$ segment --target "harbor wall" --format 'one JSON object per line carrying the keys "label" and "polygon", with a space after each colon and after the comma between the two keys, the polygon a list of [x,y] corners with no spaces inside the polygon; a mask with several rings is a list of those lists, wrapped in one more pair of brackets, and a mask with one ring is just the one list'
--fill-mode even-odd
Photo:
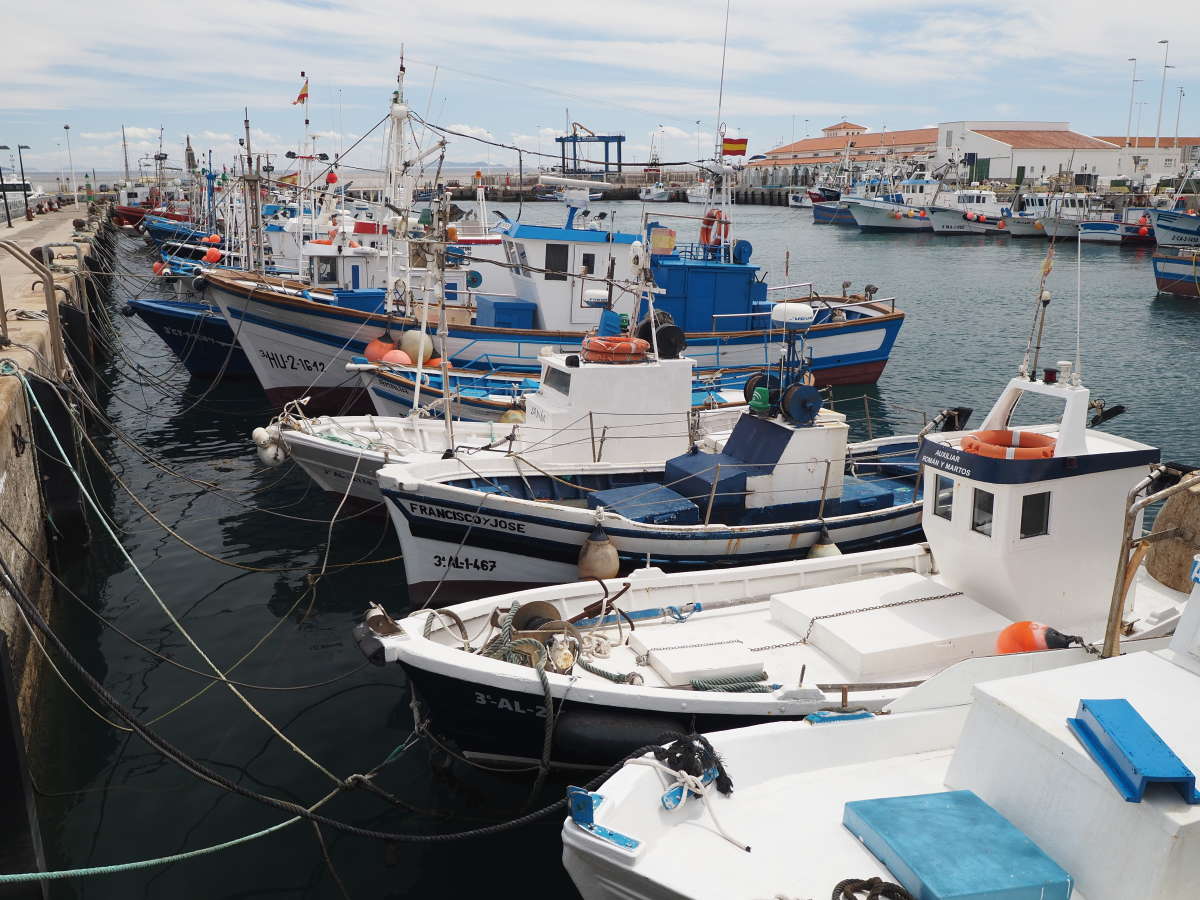
{"label": "harbor wall", "polygon": [[[52,470],[47,446],[38,446],[38,435],[44,428],[29,402],[20,378],[0,375],[0,517],[32,553],[27,553],[9,533],[0,528],[0,551],[19,585],[51,622],[54,618],[52,582],[37,561],[49,564],[56,525],[53,515],[43,502],[44,489],[61,489],[62,472]],[[8,360],[28,372],[54,380],[52,343],[56,340],[45,317],[46,301],[39,275],[0,248],[0,287],[6,319],[7,340],[0,336],[0,361]],[[6,637],[12,684],[20,726],[26,745],[33,733],[39,686],[45,662],[8,591],[0,591],[0,629]],[[72,241],[74,219],[87,216],[84,204],[76,209],[68,204],[61,210],[40,216],[30,222],[15,220],[11,230],[0,219],[0,241],[11,241],[26,251],[46,244]],[[60,308],[76,304],[77,279],[68,272],[54,272],[55,292]],[[74,255],[69,251],[57,261],[75,265]],[[85,257],[90,251],[90,242],[80,243]]]}

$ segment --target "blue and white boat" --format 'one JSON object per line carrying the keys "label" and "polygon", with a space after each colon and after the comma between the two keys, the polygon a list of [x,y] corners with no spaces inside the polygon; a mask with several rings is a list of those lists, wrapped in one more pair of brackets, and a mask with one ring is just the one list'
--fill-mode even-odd
{"label": "blue and white boat", "polygon": [[1158,293],[1190,298],[1200,298],[1200,247],[1195,248],[1178,248],[1173,251],[1162,251],[1151,257]]}
{"label": "blue and white boat", "polygon": [[218,309],[204,303],[192,300],[136,298],[128,301],[127,306],[132,313],[136,313],[171,349],[191,374],[198,377],[233,376],[242,377],[253,376],[253,370],[243,351],[237,344],[232,330]]}
{"label": "blue and white boat", "polygon": [[1149,216],[1157,243],[1161,246],[1200,248],[1200,215],[1196,208],[1167,210],[1161,209],[1149,210]]}
{"label": "blue and white boat", "polygon": [[[544,357],[543,389],[529,405],[528,422],[570,428],[533,461],[519,453],[477,453],[461,458],[440,453],[416,454],[379,470],[378,479],[403,550],[411,599],[419,599],[447,580],[455,596],[499,590],[501,586],[567,582],[588,574],[579,555],[601,528],[612,547],[610,577],[648,565],[670,570],[731,566],[802,558],[815,543],[831,540],[849,547],[869,547],[918,534],[920,513],[915,438],[882,440],[848,448],[845,415],[825,409],[802,360],[799,336],[814,314],[805,304],[782,303],[775,324],[799,327],[784,370],[772,369],[776,390],[758,384],[749,412],[742,412],[729,432],[695,437],[678,411],[690,409],[693,360],[662,358],[628,366],[570,360],[564,355]],[[574,410],[564,412],[564,400],[590,390],[605,413],[581,424]],[[597,440],[577,439],[587,424]],[[675,410],[675,428],[662,427]]]}
{"label": "blue and white boat", "polygon": [[937,180],[925,177],[911,177],[900,182],[896,191],[872,198],[851,198],[847,201],[854,220],[862,232],[932,232],[933,226],[929,212],[940,184]]}

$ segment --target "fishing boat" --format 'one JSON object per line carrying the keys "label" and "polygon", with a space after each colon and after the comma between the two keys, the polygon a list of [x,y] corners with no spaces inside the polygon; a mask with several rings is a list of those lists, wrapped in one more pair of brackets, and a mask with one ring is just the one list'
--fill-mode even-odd
{"label": "fishing boat", "polygon": [[814,202],[812,207],[814,223],[826,224],[845,225],[853,226],[857,224],[855,219],[851,212],[849,202],[842,200],[828,200],[830,201]]}
{"label": "fishing boat", "polygon": [[671,192],[669,188],[661,182],[656,182],[650,185],[646,185],[639,189],[638,196],[640,201],[647,202],[668,202],[671,198]]}
{"label": "fishing boat", "polygon": [[929,208],[940,185],[939,180],[923,177],[909,177],[897,184],[898,190],[875,197],[852,198],[849,202],[849,211],[862,232],[932,232]]}
{"label": "fishing boat", "polygon": [[1193,248],[1182,247],[1162,250],[1151,257],[1158,293],[1190,298],[1200,298],[1200,246]]}
{"label": "fishing boat", "polygon": [[253,376],[253,370],[243,351],[237,344],[233,331],[218,309],[205,303],[187,299],[151,298],[133,298],[126,303],[127,314],[136,314],[169,346],[191,375],[199,377],[214,377],[219,375],[233,377]]}
{"label": "fishing boat", "polygon": [[935,193],[932,204],[927,210],[934,233],[942,235],[969,234],[1006,234],[1005,216],[1011,211],[1001,204],[993,191],[976,188],[969,188],[949,192]]}
{"label": "fishing boat", "polygon": [[[1193,894],[1193,866],[1200,853],[1200,798],[1193,773],[1200,765],[1200,739],[1187,711],[1200,702],[1200,556],[1190,557],[1191,582],[1177,586],[1191,597],[1171,639],[1125,640],[1097,656],[1077,648],[981,658],[949,668],[925,684],[967,679],[966,665],[985,668],[970,698],[957,685],[939,694],[915,692],[884,715],[834,711],[808,721],[760,725],[703,737],[691,734],[628,762],[593,792],[568,787],[569,815],[562,825],[563,863],[584,900],[756,897],[999,897],[1173,900]],[[1120,608],[1111,625],[1119,638]]]}
{"label": "fishing boat", "polygon": [[711,185],[702,180],[689,185],[686,191],[686,202],[696,204],[706,204],[710,203]]}
{"label": "fishing boat", "polygon": [[[674,231],[647,219],[643,234],[604,231],[594,219],[583,225],[586,187],[571,187],[566,224],[559,228],[502,220],[490,238],[504,256],[504,265],[490,267],[508,274],[513,293],[503,296],[478,290],[478,245],[468,247],[471,257],[448,253],[445,333],[440,336],[439,354],[455,367],[537,373],[542,347],[576,350],[608,304],[621,304],[635,323],[646,319],[646,297],[632,286],[635,271],[648,267],[658,288],[654,305],[685,332],[689,355],[702,371],[760,366],[777,362],[784,335],[766,321],[773,300],[793,297],[814,304],[818,314],[807,335],[817,384],[873,383],[881,374],[904,318],[892,299],[877,299],[873,285],[858,295],[828,296],[814,293],[811,285],[768,286],[759,281],[749,242],[733,240],[729,221],[719,206],[705,214],[698,243],[677,243]],[[347,378],[343,367],[388,329],[420,327],[412,302],[399,307],[381,291],[353,294],[346,271],[367,250],[327,248],[312,285],[218,271],[204,276],[206,294],[232,322],[245,319],[237,334],[268,396],[278,405],[301,396],[313,396],[313,412],[364,412],[370,407],[355,377]],[[409,269],[413,297],[425,290],[423,273]]]}
{"label": "fishing boat", "polygon": [[[433,455],[382,468],[378,477],[405,554],[410,596],[422,596],[446,581],[459,597],[497,586],[563,582],[578,576],[579,554],[599,528],[612,537],[612,575],[651,564],[673,570],[800,558],[821,538],[847,546],[873,546],[916,532],[920,512],[915,487],[915,438],[848,447],[845,415],[825,409],[803,357],[803,332],[815,314],[808,304],[784,303],[772,310],[777,324],[791,335],[785,364],[748,381],[744,391],[752,406],[738,417],[728,435],[708,438],[682,426],[692,406],[692,360],[662,357],[626,367],[587,361],[589,342],[577,366],[545,359],[542,400],[580,391],[596,396],[640,397],[602,426],[577,412],[592,406],[576,401],[570,414],[576,436],[548,437],[550,444],[569,449],[540,456],[533,470],[520,454],[466,459]],[[482,529],[456,524],[455,510],[485,508],[490,525]],[[471,568],[439,569],[436,559],[471,558]],[[659,436],[645,426],[650,418],[679,423]],[[587,422],[589,441],[577,434]]]}
{"label": "fishing boat", "polygon": [[[653,365],[626,367],[614,372],[570,364],[570,355],[553,354],[542,357],[542,379],[433,368],[422,373],[411,367],[350,364],[367,381],[378,415],[306,417],[302,403],[288,404],[283,413],[253,435],[261,460],[271,466],[293,458],[324,491],[363,503],[380,504],[383,500],[376,474],[381,467],[399,461],[440,458],[448,451],[480,455],[515,454],[526,460],[578,458],[586,443],[588,460],[605,453],[604,445],[620,437],[631,437],[641,453],[654,454],[648,440],[662,439],[673,453],[689,428],[695,436],[727,433],[746,404],[743,388],[725,390],[710,382],[692,386],[691,395],[678,397],[685,405],[656,417],[630,422],[625,412],[624,392],[647,391],[659,369]],[[555,387],[565,369],[573,382],[568,392]],[[456,383],[488,385],[477,389],[485,397],[474,397]],[[448,378],[455,387],[449,398],[438,382]]]}
{"label": "fishing boat", "polygon": [[1200,212],[1194,208],[1188,209],[1150,209],[1148,215],[1157,243],[1162,246],[1200,248]]}
{"label": "fishing boat", "polygon": [[812,208],[815,203],[807,190],[799,190],[788,192],[788,206],[794,208]]}
{"label": "fishing boat", "polygon": [[1150,210],[1142,208],[1131,208],[1117,213],[1108,218],[1092,218],[1081,220],[1078,224],[1078,240],[1087,243],[1097,243],[1124,246],[1148,246],[1156,243],[1156,237],[1149,216]]}
{"label": "fishing boat", "polygon": [[[1092,398],[1069,364],[1060,363],[1033,381],[1027,368],[1008,382],[978,431],[925,432],[916,453],[927,543],[747,567],[666,574],[654,563],[600,583],[584,581],[483,598],[436,612],[424,608],[398,620],[372,604],[355,634],[361,648],[374,663],[400,663],[430,728],[469,752],[503,758],[543,759],[546,740],[553,761],[607,765],[665,733],[713,732],[765,722],[807,718],[828,709],[876,712],[967,703],[975,683],[1022,672],[1050,655],[994,655],[1000,640],[1070,654],[1062,664],[1078,661],[1083,652],[1066,648],[1103,639],[1111,597],[1125,640],[1164,637],[1173,631],[1188,597],[1178,586],[1179,553],[1148,563],[1141,547],[1141,514],[1169,473],[1152,446],[1087,427]],[[425,571],[438,580],[482,567],[499,582],[504,565],[488,548],[506,546],[519,561],[544,534],[540,500],[523,500],[533,511],[523,519],[504,514],[510,502],[494,503],[514,481],[491,469],[462,475],[451,498],[452,459],[444,467],[386,466],[379,475],[390,502],[403,504],[402,520],[450,543]],[[1184,491],[1184,506],[1161,512],[1156,527],[1179,524],[1179,531],[1150,541],[1194,538],[1194,496]],[[1013,413],[1022,397],[1062,410],[1057,421],[1018,427]],[[627,546],[612,511],[594,513],[618,551]],[[573,564],[584,534],[564,550],[564,577],[580,576]],[[561,482],[548,478],[534,489],[540,498]],[[1055,630],[1033,631],[1030,622],[1050,623]],[[539,467],[560,478],[571,470]],[[728,533],[728,553],[740,534]],[[605,549],[589,547],[588,560]]]}
{"label": "fishing boat", "polygon": [[1080,222],[1089,218],[1095,218],[1102,198],[1086,194],[1031,194],[1024,197],[1025,211],[1037,214],[1046,236],[1053,239],[1075,239],[1078,235]]}

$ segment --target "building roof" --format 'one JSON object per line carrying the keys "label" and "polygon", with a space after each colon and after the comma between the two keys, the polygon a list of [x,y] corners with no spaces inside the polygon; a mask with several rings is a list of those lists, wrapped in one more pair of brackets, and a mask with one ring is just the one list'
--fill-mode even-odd
{"label": "building roof", "polygon": [[823,131],[848,129],[859,129],[865,131],[867,127],[845,121],[829,126],[826,126]]}
{"label": "building roof", "polygon": [[793,156],[820,151],[837,151],[844,150],[848,142],[853,142],[858,150],[870,148],[897,147],[925,144],[936,144],[938,137],[938,128],[927,128],[900,131],[878,132],[871,132],[854,135],[847,135],[804,139],[767,151],[767,155]]}
{"label": "building roof", "polygon": [[[820,153],[815,156],[795,156],[767,157],[751,161],[746,164],[750,167],[761,167],[803,165],[808,166],[842,162],[845,154],[837,153]],[[865,162],[879,164],[885,159],[885,154],[871,153],[858,153],[857,149],[850,154],[850,161],[855,162]],[[895,158],[906,158],[914,156],[925,157],[929,155],[930,151],[899,150],[886,155]]]}
{"label": "building roof", "polygon": [[[1177,138],[1164,136],[1159,139],[1159,149],[1180,146],[1192,146],[1200,144],[1200,137],[1178,137],[1178,144],[1174,143]],[[1154,149],[1154,137],[1131,138],[1127,141],[1132,147]],[[1126,143],[1126,138],[1122,136],[1106,136],[1097,138],[1115,144],[1119,147],[1124,147]]]}
{"label": "building roof", "polygon": [[1115,148],[1112,143],[1068,130],[1029,130],[1019,129],[1009,130],[973,129],[976,133],[1007,144],[1015,149],[1059,149],[1063,150],[1080,149],[1110,150]]}

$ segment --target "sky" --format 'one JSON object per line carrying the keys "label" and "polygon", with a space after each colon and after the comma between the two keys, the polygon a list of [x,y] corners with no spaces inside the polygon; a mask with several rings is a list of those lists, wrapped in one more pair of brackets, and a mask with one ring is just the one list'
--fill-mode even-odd
{"label": "sky", "polygon": [[[186,134],[219,165],[232,163],[248,108],[255,152],[297,150],[304,134],[303,107],[292,105],[306,72],[310,80],[309,116],[319,152],[345,151],[346,165],[379,166],[383,119],[404,48],[408,102],[430,122],[532,151],[557,152],[553,138],[574,120],[599,133],[625,134],[624,160],[646,161],[653,141],[665,162],[709,154],[718,120],[728,133],[749,138],[749,154],[760,153],[844,119],[877,129],[899,130],[961,119],[1069,121],[1076,130],[1099,135],[1125,134],[1135,56],[1142,136],[1155,134],[1163,72],[1163,39],[1170,39],[1161,133],[1174,134],[1179,86],[1185,88],[1180,134],[1200,134],[1200,20],[1193,3],[1164,0],[1146,9],[1113,0],[1016,0],[988,3],[923,0],[731,0],[720,115],[725,0],[606,0],[598,6],[513,0],[457,0],[453,3],[376,2],[372,0],[213,0],[196,7],[118,0],[90,3],[45,0],[22,21],[0,57],[0,144],[26,144],[26,170],[57,173],[73,162],[78,171],[122,169],[121,125],[125,126],[131,165],[157,151],[161,128],[164,150],[178,163]],[[446,151],[449,163],[514,167],[516,153],[453,137]],[[0,164],[7,170],[17,160],[0,149]]]}

